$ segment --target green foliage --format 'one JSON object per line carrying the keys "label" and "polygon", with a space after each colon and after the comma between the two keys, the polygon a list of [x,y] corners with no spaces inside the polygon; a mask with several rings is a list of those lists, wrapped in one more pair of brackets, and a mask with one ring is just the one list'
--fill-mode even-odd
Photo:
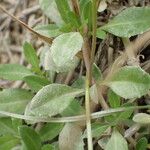
{"label": "green foliage", "polygon": [[29,75],[31,76],[27,76],[23,79],[27,84],[33,91],[37,92],[43,87],[49,84],[49,82],[47,78],[35,75]]}
{"label": "green foliage", "polygon": [[[51,54],[55,64],[58,66],[62,66],[66,64],[66,63],[71,61],[74,57],[81,49],[83,43],[83,39],[80,33],[76,32],[71,32],[69,33],[65,33],[61,35],[54,39],[53,43],[51,47]],[[61,52],[60,50],[61,48]]]}
{"label": "green foliage", "polygon": [[143,70],[139,67],[131,66],[126,66],[117,71],[112,77],[109,81],[106,81],[106,85],[110,87],[116,94],[126,99],[135,98],[139,98],[144,95],[147,94],[150,89],[150,75]]}
{"label": "green foliage", "polygon": [[115,129],[112,133],[111,137],[106,146],[105,150],[128,150],[128,146],[126,141],[122,135],[116,130]]}
{"label": "green foliage", "polygon": [[28,102],[32,99],[33,95],[32,93],[24,89],[6,89],[0,92],[0,110],[3,111],[15,113],[23,113]]}
{"label": "green foliage", "polygon": [[23,46],[24,50],[24,54],[27,60],[32,66],[34,70],[38,72],[39,70],[40,72],[39,63],[40,62],[36,54],[36,52],[32,46],[32,45],[27,42],[25,42]]}
{"label": "green foliage", "polygon": [[10,135],[4,135],[6,136],[1,136],[0,139],[0,149],[3,150],[9,150],[16,146],[19,142],[19,139],[16,138]]}
{"label": "green foliage", "polygon": [[30,71],[30,70],[25,67],[18,64],[0,64],[0,78],[8,80],[23,80],[24,77],[30,75],[34,74]]}
{"label": "green foliage", "polygon": [[72,88],[66,85],[60,84],[51,84],[42,88],[34,97],[31,102],[28,106],[26,110],[26,114],[29,115],[33,115],[42,117],[49,116],[49,117],[53,116],[57,114],[59,114],[65,110],[70,104],[74,97],[82,93],[83,93],[83,91],[82,89],[78,89]]}
{"label": "green foliage", "polygon": [[141,124],[149,124],[150,122],[150,115],[145,113],[138,113],[133,117],[133,121],[138,123]]}
{"label": "green foliage", "polygon": [[140,139],[139,139],[136,145],[136,150],[147,150],[148,141],[147,138],[143,137]]}
{"label": "green foliage", "polygon": [[64,125],[65,124],[57,123],[48,123],[42,127],[39,132],[40,136],[42,141],[52,140],[54,138],[59,134],[62,129]]}
{"label": "green foliage", "polygon": [[[20,80],[24,89],[15,89],[17,88],[3,89],[0,92],[0,126],[0,150],[74,150],[82,150],[87,147],[82,139],[87,138],[89,144],[89,136],[93,137],[104,150],[128,150],[128,143],[122,135],[124,131],[124,122],[129,128],[134,122],[138,124],[146,125],[150,123],[150,114],[142,113],[133,114],[135,108],[140,108],[132,102],[149,93],[150,87],[150,75],[141,68],[136,66],[129,66],[121,67],[119,60],[117,65],[111,64],[106,65],[100,64],[96,58],[91,58],[90,54],[93,48],[103,40],[94,40],[97,38],[105,40],[109,36],[108,32],[118,37],[131,37],[145,32],[150,29],[150,7],[133,7],[127,8],[117,15],[106,24],[96,29],[94,20],[100,20],[93,17],[97,10],[93,10],[94,2],[96,7],[96,0],[81,0],[77,1],[61,0],[39,0],[39,5],[43,12],[49,19],[50,24],[39,25],[35,27],[33,31],[46,38],[51,38],[53,41],[44,45],[40,50],[40,54],[38,58],[36,51],[30,43],[25,42],[23,46],[25,58],[32,67],[31,69],[17,64],[0,64],[0,79],[15,81]],[[145,150],[148,146],[148,141],[149,135],[146,139],[141,133],[140,139],[135,141],[137,150]],[[88,112],[84,107],[87,107],[87,99],[89,95],[91,111],[99,111],[91,114],[92,121],[91,126],[91,136],[85,128],[85,122],[90,129],[90,124],[87,116]],[[91,81],[88,79],[90,86],[86,86],[85,74],[88,78],[87,69],[87,65],[92,77]],[[93,52],[101,59],[103,55],[103,51],[97,50]],[[110,109],[99,112],[108,105]],[[139,107],[141,108],[150,108],[150,105]],[[100,65],[92,64],[92,59]],[[79,9],[79,15],[74,8]],[[11,118],[12,116],[21,119],[17,119]],[[81,51],[84,45],[85,51]],[[131,120],[132,114],[134,115],[133,120]],[[111,71],[110,65],[114,67]],[[109,52],[105,52],[109,57]],[[112,136],[103,136],[104,134]],[[96,31],[96,35],[92,34]],[[128,108],[132,105],[132,109]],[[101,119],[95,121],[97,118]],[[76,2],[80,2],[73,5]],[[6,115],[11,117],[3,116]]]}
{"label": "green foliage", "polygon": [[46,36],[47,37],[52,38],[56,37],[62,33],[59,28],[59,27],[54,24],[50,24],[46,25],[39,25],[34,28],[34,30],[41,34],[42,35]]}
{"label": "green foliage", "polygon": [[150,12],[150,8],[148,7],[130,7],[132,8],[128,8],[123,11],[113,19],[112,20],[108,22],[109,23],[99,28],[106,31],[107,31],[117,36],[122,37],[130,37],[135,35],[140,34],[150,29],[150,20],[149,16]]}
{"label": "green foliage", "polygon": [[21,126],[20,128],[19,126],[19,131],[23,144],[24,148],[27,150],[41,150],[42,145],[41,142],[40,136],[31,128],[26,126]]}

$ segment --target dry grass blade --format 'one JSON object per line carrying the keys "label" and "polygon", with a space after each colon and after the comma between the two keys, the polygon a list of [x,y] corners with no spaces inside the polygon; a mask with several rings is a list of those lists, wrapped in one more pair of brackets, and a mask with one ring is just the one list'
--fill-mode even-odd
{"label": "dry grass blade", "polygon": [[51,44],[52,43],[52,39],[49,38],[38,33],[31,28],[26,24],[13,15],[11,14],[5,9],[0,5],[0,9],[13,19],[22,25],[32,33],[37,36],[41,39],[47,43]]}

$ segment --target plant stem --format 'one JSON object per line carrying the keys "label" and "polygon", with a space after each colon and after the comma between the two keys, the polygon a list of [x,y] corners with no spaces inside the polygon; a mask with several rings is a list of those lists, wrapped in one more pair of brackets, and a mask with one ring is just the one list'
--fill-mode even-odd
{"label": "plant stem", "polygon": [[87,132],[88,146],[88,150],[93,150],[92,138],[91,127],[91,118],[90,105],[90,101],[89,86],[90,86],[89,83],[89,77],[87,73],[86,77],[86,81],[85,90],[86,90],[85,97],[85,101],[86,115],[86,124]]}
{"label": "plant stem", "polygon": [[80,14],[79,1],[77,0],[71,0],[73,8],[76,14],[79,16]]}
{"label": "plant stem", "polygon": [[91,55],[90,59],[91,57],[91,68],[92,66],[94,61],[94,57],[96,48],[96,36],[97,22],[97,0],[93,0],[92,7],[92,44]]}

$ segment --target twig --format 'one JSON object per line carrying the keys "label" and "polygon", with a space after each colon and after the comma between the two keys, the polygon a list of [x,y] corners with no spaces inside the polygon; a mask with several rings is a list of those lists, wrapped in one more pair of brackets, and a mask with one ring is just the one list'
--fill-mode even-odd
{"label": "twig", "polygon": [[93,150],[92,138],[91,125],[91,119],[90,104],[90,100],[89,85],[90,87],[88,75],[86,75],[86,84],[85,88],[86,86],[85,91],[86,89],[85,97],[85,101],[86,115],[86,124],[87,132],[88,146],[88,150]]}
{"label": "twig", "polygon": [[11,14],[0,5],[0,9],[4,12],[11,17],[16,21],[20,23],[22,25],[32,33],[34,34],[46,42],[50,44],[52,43],[52,39],[49,38],[38,33],[31,28],[26,24],[20,20],[16,17]]}

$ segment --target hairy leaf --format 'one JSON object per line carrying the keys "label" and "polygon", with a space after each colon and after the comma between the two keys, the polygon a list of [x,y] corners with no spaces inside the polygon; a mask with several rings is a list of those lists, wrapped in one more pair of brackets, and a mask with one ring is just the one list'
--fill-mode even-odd
{"label": "hairy leaf", "polygon": [[34,74],[30,71],[30,70],[25,67],[18,64],[1,64],[0,67],[0,78],[6,79],[9,80],[23,80],[24,77],[30,75]]}
{"label": "hairy leaf", "polygon": [[32,93],[26,90],[22,89],[6,89],[0,92],[0,109],[1,111],[5,111],[15,113],[23,113],[28,102],[32,99],[33,95]]}
{"label": "hairy leaf", "polygon": [[110,139],[107,144],[105,150],[128,150],[128,146],[126,141],[122,135],[116,130],[114,130],[112,134]]}
{"label": "hairy leaf", "polygon": [[33,29],[42,35],[46,36],[50,38],[56,37],[57,36],[61,34],[61,30],[60,32],[59,27],[54,24],[49,24],[45,25],[38,25]]}
{"label": "hairy leaf", "polygon": [[24,54],[28,62],[32,65],[33,69],[36,69],[34,70],[39,71],[40,70],[39,65],[40,62],[36,54],[36,51],[35,50],[30,43],[26,42],[25,42],[23,46],[24,50]]}
{"label": "hairy leaf", "polygon": [[37,116],[44,116],[44,117],[48,116],[50,117],[60,113],[64,111],[70,104],[74,97],[84,92],[80,89],[77,89],[70,87],[66,85],[60,84],[52,84],[44,87],[35,95],[31,102],[28,106],[26,110],[26,114],[29,115],[31,114]]}
{"label": "hairy leaf", "polygon": [[55,63],[58,67],[66,64],[67,61],[69,63],[74,57],[81,49],[83,43],[83,39],[81,35],[79,34],[81,33],[75,32],[71,32],[69,33],[65,33],[59,36],[55,39],[54,40],[51,47],[51,54],[53,59]]}
{"label": "hairy leaf", "polygon": [[116,94],[126,99],[134,98],[138,98],[146,94],[147,94],[150,89],[150,75],[143,70],[139,67],[131,66],[127,66],[120,69],[120,70],[115,73],[109,81],[106,81],[106,85],[110,87]]}
{"label": "hairy leaf", "polygon": [[130,37],[135,35],[140,34],[150,29],[150,18],[149,16],[150,12],[150,8],[148,7],[130,7],[132,8],[127,8],[120,13],[120,14],[115,17],[105,25],[100,28],[101,29],[109,32],[117,36],[122,37]]}
{"label": "hairy leaf", "polygon": [[40,137],[34,130],[27,126],[23,126],[19,127],[19,132],[25,148],[28,150],[41,150],[41,141]]}

